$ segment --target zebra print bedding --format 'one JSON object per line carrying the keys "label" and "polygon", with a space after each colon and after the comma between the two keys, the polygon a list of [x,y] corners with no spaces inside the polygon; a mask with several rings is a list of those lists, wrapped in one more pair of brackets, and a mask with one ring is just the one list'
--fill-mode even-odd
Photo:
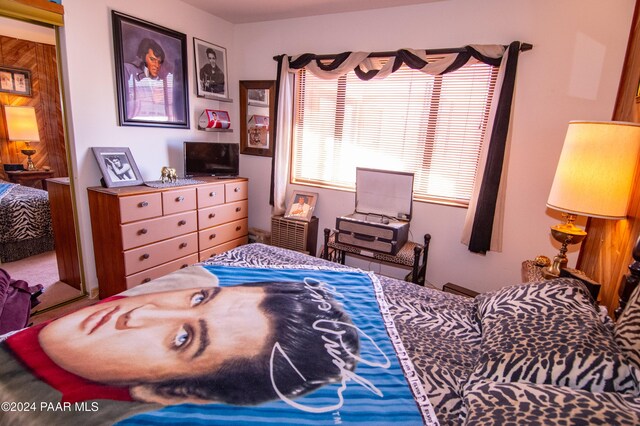
{"label": "zebra print bedding", "polygon": [[48,196],[46,191],[0,181],[0,186],[6,188],[0,199],[0,262],[11,262],[47,251],[53,250],[53,234]]}
{"label": "zebra print bedding", "polygon": [[615,337],[616,341],[629,361],[637,371],[640,371],[640,339],[637,337],[640,336],[640,286],[637,286],[630,297],[626,308],[620,316],[615,326]]}
{"label": "zebra print bedding", "polygon": [[[516,377],[537,375],[520,368],[524,359],[534,371],[541,371],[552,362],[573,374],[572,368],[594,377],[588,386],[581,378],[572,380],[588,389],[607,389],[611,386],[632,392],[630,377],[614,341],[611,321],[598,319],[598,314],[588,293],[581,283],[567,279],[520,285],[512,289],[480,296],[477,300],[446,293],[390,278],[379,277],[397,329],[441,425],[540,424],[640,424],[640,398],[631,393],[589,391],[573,389],[557,378],[558,385],[506,381]],[[498,308],[508,315],[515,307],[506,303],[508,292],[534,294],[539,297],[525,308],[536,320],[545,321],[542,326],[521,323],[519,316],[508,316],[511,325],[502,324],[502,330],[512,334],[510,354],[502,358],[503,364],[496,365],[505,379],[493,380],[483,377],[479,373],[494,374],[482,361],[490,358],[484,352],[492,350],[489,341],[494,334],[500,342],[500,332],[491,333],[491,323],[481,321],[492,316]],[[247,264],[264,266],[295,263],[347,267],[287,250],[260,244],[249,244],[214,257],[208,261],[215,264]],[[598,334],[577,349],[582,363],[565,362],[566,350],[573,350],[570,343],[554,357],[541,358],[539,367],[531,355],[526,354],[529,338],[549,347],[558,326],[579,334],[597,330]],[[559,316],[582,321],[582,314],[589,319],[589,328],[582,329],[579,323],[563,326],[559,317],[555,321],[545,320],[547,315],[553,316],[557,309]],[[568,292],[543,291],[551,284],[551,288],[568,286]],[[612,378],[613,370],[625,376]],[[557,340],[572,339],[570,334]]]}
{"label": "zebra print bedding", "polygon": [[482,294],[476,297],[477,314],[481,323],[483,337],[480,357],[470,381],[490,379],[496,382],[524,382],[536,384],[550,384],[597,392],[635,392],[637,386],[632,376],[627,361],[609,329],[601,322],[591,297],[583,284],[571,279],[560,278],[555,280],[504,288],[494,293]]}

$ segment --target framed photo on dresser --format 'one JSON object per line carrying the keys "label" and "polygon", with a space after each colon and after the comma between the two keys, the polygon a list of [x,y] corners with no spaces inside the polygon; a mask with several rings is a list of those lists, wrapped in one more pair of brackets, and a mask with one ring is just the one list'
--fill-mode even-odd
{"label": "framed photo on dresser", "polygon": [[107,188],[139,185],[143,183],[143,180],[129,148],[107,147],[93,147],[92,149],[102,173],[102,185]]}

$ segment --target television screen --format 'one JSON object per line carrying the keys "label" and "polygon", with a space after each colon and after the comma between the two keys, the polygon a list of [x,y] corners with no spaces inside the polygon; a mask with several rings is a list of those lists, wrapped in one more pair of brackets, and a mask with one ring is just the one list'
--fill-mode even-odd
{"label": "television screen", "polygon": [[184,168],[186,177],[195,176],[207,176],[230,177],[238,176],[239,172],[239,144],[235,143],[188,142],[184,142]]}

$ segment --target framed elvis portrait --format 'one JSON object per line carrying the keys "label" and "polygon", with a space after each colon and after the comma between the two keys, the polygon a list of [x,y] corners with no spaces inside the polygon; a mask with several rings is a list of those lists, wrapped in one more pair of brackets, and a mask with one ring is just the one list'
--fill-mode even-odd
{"label": "framed elvis portrait", "polygon": [[107,147],[93,147],[92,149],[102,173],[102,181],[104,187],[117,187],[138,185],[144,183],[139,170],[134,160],[129,148]]}
{"label": "framed elvis portrait", "polygon": [[224,101],[230,101],[229,97],[227,63],[227,56],[225,48],[193,37],[196,78],[198,83],[197,90],[197,96],[200,97],[216,99]]}
{"label": "framed elvis portrait", "polygon": [[145,126],[183,128],[189,128],[189,115],[186,35],[112,10],[112,18],[119,120],[120,126]]}
{"label": "framed elvis portrait", "polygon": [[31,72],[26,69],[0,67],[0,92],[4,92],[21,96],[32,96],[31,77]]}
{"label": "framed elvis portrait", "polygon": [[313,212],[315,208],[318,196],[318,193],[298,191],[294,191],[286,208],[285,218],[302,220],[306,221],[310,221],[313,216]]}

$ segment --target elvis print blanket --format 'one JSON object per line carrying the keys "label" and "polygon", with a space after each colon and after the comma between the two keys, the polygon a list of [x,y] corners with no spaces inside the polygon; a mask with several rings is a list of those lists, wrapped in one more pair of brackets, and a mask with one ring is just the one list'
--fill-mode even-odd
{"label": "elvis print blanket", "polygon": [[81,421],[91,424],[297,424],[319,424],[414,425],[438,423],[390,318],[376,277],[362,272],[293,265],[279,268],[243,267],[205,264],[181,270],[50,322],[34,326],[8,337],[0,346],[0,424],[36,424]]}

